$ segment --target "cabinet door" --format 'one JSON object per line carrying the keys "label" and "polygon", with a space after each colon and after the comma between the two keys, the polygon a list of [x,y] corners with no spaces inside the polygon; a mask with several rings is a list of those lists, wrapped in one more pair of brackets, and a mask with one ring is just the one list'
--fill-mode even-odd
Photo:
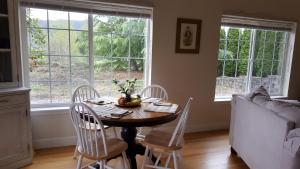
{"label": "cabinet door", "polygon": [[29,145],[28,140],[28,131],[26,109],[25,105],[23,106],[18,105],[14,106],[11,106],[11,108],[0,109],[0,164],[0,168],[2,168],[7,165],[13,163],[26,157],[30,151],[28,145]]}

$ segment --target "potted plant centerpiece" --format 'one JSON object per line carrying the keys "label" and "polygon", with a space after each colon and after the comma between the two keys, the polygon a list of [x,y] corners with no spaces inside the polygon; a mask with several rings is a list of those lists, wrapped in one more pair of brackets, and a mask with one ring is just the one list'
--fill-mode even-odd
{"label": "potted plant centerpiece", "polygon": [[112,81],[114,85],[118,88],[118,90],[122,95],[118,100],[118,105],[120,106],[127,107],[131,107],[140,106],[141,104],[141,99],[139,95],[138,95],[135,97],[132,96],[132,95],[135,91],[135,87],[137,79],[121,81],[115,79],[115,80]]}

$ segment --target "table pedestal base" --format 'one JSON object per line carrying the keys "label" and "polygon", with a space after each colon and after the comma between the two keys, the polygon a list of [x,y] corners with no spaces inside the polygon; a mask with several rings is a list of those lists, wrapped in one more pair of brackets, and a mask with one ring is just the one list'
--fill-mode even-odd
{"label": "table pedestal base", "polygon": [[[128,144],[128,148],[126,151],[127,158],[128,158],[130,163],[131,169],[137,169],[136,158],[135,158],[137,154],[142,155],[144,155],[145,151],[145,147],[142,145],[138,143],[137,143],[135,139],[137,134],[137,130],[136,127],[123,127],[121,133],[121,135],[124,141]],[[153,155],[152,157],[152,161],[156,161],[156,159]]]}

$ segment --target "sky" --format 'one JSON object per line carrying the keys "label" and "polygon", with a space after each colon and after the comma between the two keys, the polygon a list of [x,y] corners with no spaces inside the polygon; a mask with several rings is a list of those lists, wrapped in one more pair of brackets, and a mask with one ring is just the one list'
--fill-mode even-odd
{"label": "sky", "polygon": [[[49,10],[49,19],[54,20],[68,20],[68,12],[59,11]],[[40,19],[41,20],[47,20],[47,10],[41,9],[32,8],[31,7],[30,12],[31,17]],[[70,13],[70,19],[73,20],[78,20],[82,21],[83,20],[87,20],[88,18],[88,14],[79,13],[71,12]]]}

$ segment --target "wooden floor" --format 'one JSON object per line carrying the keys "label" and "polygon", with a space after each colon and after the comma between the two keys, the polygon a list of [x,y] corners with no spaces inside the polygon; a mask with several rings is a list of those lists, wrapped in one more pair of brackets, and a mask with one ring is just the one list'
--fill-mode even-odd
{"label": "wooden floor", "polygon": [[[185,145],[182,153],[183,155],[183,162],[181,168],[188,169],[249,169],[241,159],[234,155],[231,155],[230,152],[229,140],[227,131],[214,131],[212,132],[206,132],[187,134],[185,136]],[[24,168],[25,169],[71,169],[76,168],[76,163],[77,161],[72,158],[74,146],[70,146],[68,147],[56,148],[40,150],[35,151],[35,155],[34,157],[33,164]],[[141,156],[137,156],[138,164],[139,169],[143,157]],[[91,161],[84,160],[85,164]]]}

